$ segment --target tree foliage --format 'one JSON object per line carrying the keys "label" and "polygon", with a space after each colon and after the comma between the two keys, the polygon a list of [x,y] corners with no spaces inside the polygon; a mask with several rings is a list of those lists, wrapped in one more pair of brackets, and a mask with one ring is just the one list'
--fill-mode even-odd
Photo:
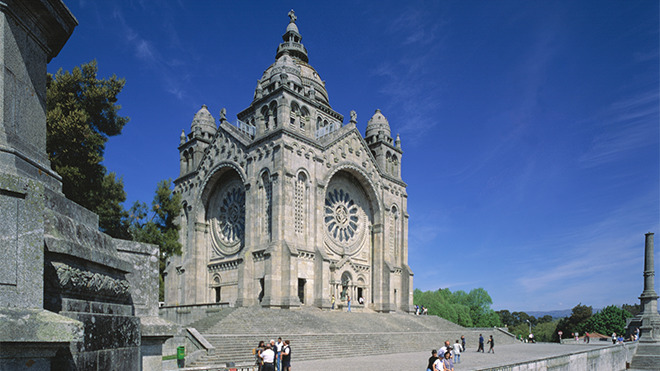
{"label": "tree foliage", "polygon": [[421,305],[427,308],[430,315],[436,315],[455,323],[465,327],[486,327],[501,326],[500,317],[490,308],[492,301],[486,290],[479,288],[471,290],[469,294],[462,291],[457,291],[453,293],[448,289],[440,289],[436,291],[427,291],[423,292],[417,288],[414,292],[413,298],[414,304]]}
{"label": "tree foliage", "polygon": [[176,223],[176,219],[181,211],[181,195],[172,191],[171,186],[171,180],[165,180],[158,183],[155,195],[150,208],[143,202],[138,201],[134,203],[130,211],[130,224],[129,231],[133,240],[140,242],[155,244],[160,247],[160,264],[159,268],[161,280],[159,295],[160,299],[163,300],[163,284],[162,277],[165,267],[165,263],[168,257],[181,254],[181,245],[178,232],[179,227]]}
{"label": "tree foliage", "polygon": [[128,117],[121,117],[118,112],[121,106],[117,105],[117,97],[126,82],[114,75],[107,79],[97,79],[97,61],[93,61],[74,68],[72,72],[59,70],[55,76],[47,74],[47,152],[53,168],[62,176],[62,185],[64,194],[73,201],[99,214],[101,230],[114,237],[127,238],[126,227],[121,220],[127,216],[121,204],[126,198],[122,180],[117,178],[113,173],[107,174],[106,168],[102,164],[105,147],[108,137],[120,134],[125,124],[129,121]]}
{"label": "tree foliage", "polygon": [[[575,332],[582,333],[584,332],[584,323],[592,316],[593,310],[591,306],[587,306],[580,303],[572,309],[571,316],[561,319],[557,325],[557,331],[561,331],[565,334],[571,334]],[[558,340],[558,334],[555,333],[553,339],[554,341]]]}
{"label": "tree foliage", "polygon": [[610,305],[592,316],[587,320],[585,322],[581,327],[583,331],[592,332],[596,332],[602,334],[608,334],[615,333],[620,334],[625,332],[626,320],[632,316],[632,314],[626,310],[613,305]]}

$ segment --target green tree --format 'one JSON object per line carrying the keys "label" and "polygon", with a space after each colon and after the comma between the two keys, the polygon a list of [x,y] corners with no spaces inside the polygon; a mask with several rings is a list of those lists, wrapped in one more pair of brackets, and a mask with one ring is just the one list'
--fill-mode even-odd
{"label": "green tree", "polygon": [[467,304],[470,309],[470,314],[475,327],[484,327],[501,326],[499,317],[490,307],[492,304],[492,299],[484,288],[477,288],[470,291],[467,296]]}
{"label": "green tree", "polygon": [[619,334],[625,332],[626,319],[632,317],[631,313],[614,305],[610,305],[594,315],[586,321],[582,327],[582,331],[597,332],[601,334],[608,334],[615,333]]}
{"label": "green tree", "polygon": [[632,316],[635,316],[641,313],[642,307],[641,309],[641,304],[637,303],[639,304],[628,305],[630,304],[623,304],[621,309],[628,311]]}
{"label": "green tree", "polygon": [[537,320],[539,324],[544,323],[548,323],[553,321],[553,319],[551,315],[545,315]]}
{"label": "green tree", "polygon": [[533,331],[536,341],[545,342],[550,342],[554,340],[556,341],[555,337],[558,321],[552,321],[548,322],[544,322],[540,323],[533,327]]}
{"label": "green tree", "polygon": [[[564,335],[569,334],[576,332],[582,333],[584,325],[587,321],[592,316],[593,310],[591,306],[585,306],[580,303],[572,309],[572,313],[570,317],[563,318],[558,322],[557,327],[557,331],[562,331]],[[555,333],[552,341],[557,341],[559,336]]]}
{"label": "green tree", "polygon": [[181,254],[181,244],[179,240],[179,227],[176,223],[176,219],[181,211],[181,195],[172,191],[171,186],[171,180],[164,180],[158,183],[155,196],[149,209],[145,203],[139,201],[135,202],[130,211],[130,225],[129,229],[132,239],[136,241],[154,244],[160,246],[160,263],[159,267],[160,275],[160,284],[159,297],[162,302],[164,296],[163,277],[166,262],[168,257]]}
{"label": "green tree", "polygon": [[93,61],[74,68],[72,72],[63,72],[61,68],[55,75],[48,74],[46,103],[47,109],[47,152],[53,168],[62,176],[62,186],[64,194],[73,201],[99,214],[100,218],[100,229],[114,237],[127,238],[126,224],[121,221],[128,216],[121,205],[126,197],[123,188],[123,182],[112,173],[108,174],[106,169],[102,164],[105,147],[108,137],[120,134],[125,124],[129,121],[128,117],[122,117],[118,113],[121,106],[116,104],[118,95],[126,82],[114,75],[107,79],[97,79],[97,61]]}
{"label": "green tree", "polygon": [[[497,313],[489,308],[493,301],[484,289],[474,289],[468,294],[463,291],[458,291],[453,293],[448,289],[440,289],[436,291],[429,291],[423,292],[417,288],[413,294],[413,300],[415,304],[422,305],[427,308],[430,315],[436,315],[465,327],[484,327],[501,326],[501,322]],[[478,316],[478,321],[475,321],[475,316]]]}

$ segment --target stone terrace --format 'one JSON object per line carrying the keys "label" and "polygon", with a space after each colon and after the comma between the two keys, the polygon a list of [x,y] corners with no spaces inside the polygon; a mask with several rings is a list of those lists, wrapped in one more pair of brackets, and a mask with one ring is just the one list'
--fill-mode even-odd
{"label": "stone terrace", "polygon": [[437,348],[446,340],[452,341],[464,334],[468,342],[467,347],[475,349],[479,333],[483,333],[485,337],[492,334],[499,344],[513,343],[515,339],[506,333],[496,329],[467,329],[435,316],[417,316],[408,314],[352,313],[337,311],[324,311],[314,308],[305,308],[301,310],[282,310],[253,308],[229,308],[192,324],[216,349],[215,354],[202,357],[194,365],[222,365],[228,362],[239,364],[249,364],[255,360],[251,352],[261,340],[267,341],[279,337],[291,340],[292,351],[298,361],[316,359],[342,358],[363,355],[365,353],[356,353],[356,348],[363,352],[368,349],[369,354],[382,354],[427,351],[433,348]]}

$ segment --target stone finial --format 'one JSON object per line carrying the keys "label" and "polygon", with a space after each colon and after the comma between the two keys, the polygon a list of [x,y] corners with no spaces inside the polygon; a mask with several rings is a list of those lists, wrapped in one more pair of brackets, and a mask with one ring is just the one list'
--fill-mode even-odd
{"label": "stone finial", "polygon": [[226,119],[226,108],[223,107],[220,111],[220,119],[219,117],[220,122],[228,121]]}
{"label": "stone finial", "polygon": [[185,130],[182,129],[182,131],[180,137],[180,144],[184,144],[186,140]]}
{"label": "stone finial", "polygon": [[291,9],[288,14],[288,15],[290,19],[290,23],[295,23],[297,19],[297,18],[293,9]]}
{"label": "stone finial", "polygon": [[357,114],[355,110],[351,110],[350,113],[350,123],[357,124]]}
{"label": "stone finial", "polygon": [[395,139],[395,144],[396,148],[401,149],[401,142],[399,134],[397,132],[396,141]]}

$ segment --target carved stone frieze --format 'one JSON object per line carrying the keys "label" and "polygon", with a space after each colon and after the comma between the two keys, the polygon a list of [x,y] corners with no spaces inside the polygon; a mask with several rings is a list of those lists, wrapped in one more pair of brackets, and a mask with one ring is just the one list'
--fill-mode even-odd
{"label": "carved stone frieze", "polygon": [[118,279],[102,273],[94,272],[77,268],[64,263],[54,262],[52,264],[55,269],[57,277],[57,284],[62,293],[89,296],[102,296],[123,299],[128,298],[130,291],[130,285],[128,281],[124,279]]}

